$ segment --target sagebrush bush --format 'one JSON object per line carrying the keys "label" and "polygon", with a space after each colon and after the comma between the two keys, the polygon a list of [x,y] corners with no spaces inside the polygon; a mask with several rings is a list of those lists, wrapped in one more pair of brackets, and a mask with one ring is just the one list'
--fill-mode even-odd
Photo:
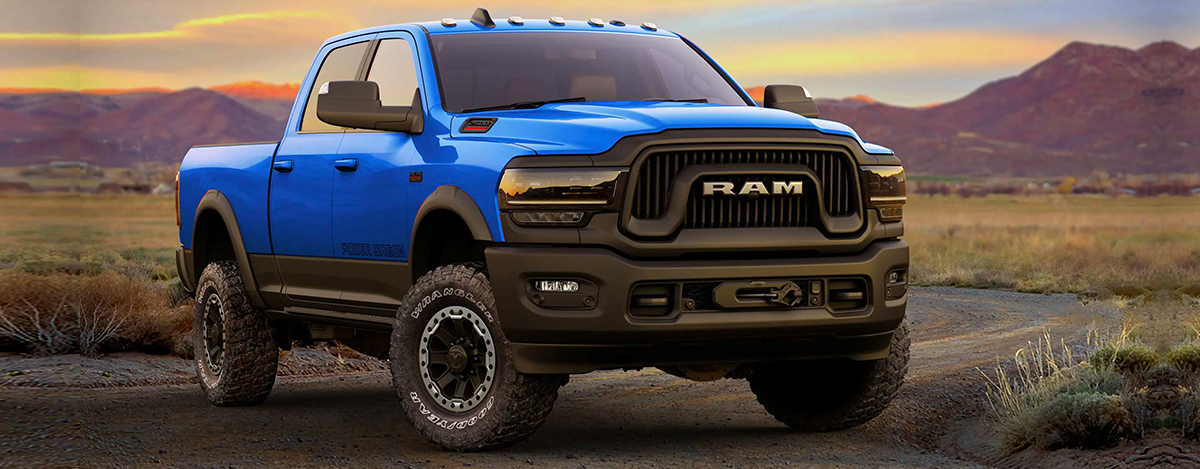
{"label": "sagebrush bush", "polygon": [[162,350],[176,349],[177,336],[186,334],[191,328],[190,311],[173,308],[167,289],[147,279],[130,277],[110,272],[93,275],[77,275],[58,273],[39,275],[12,270],[0,272],[0,324],[0,339],[8,345],[36,354],[79,353],[93,356],[104,351],[106,346],[115,345],[132,348],[156,348]]}
{"label": "sagebrush bush", "polygon": [[1073,448],[1094,449],[1113,446],[1132,433],[1134,422],[1120,396],[1096,392],[1062,393],[1017,417],[1009,425],[1009,431],[1006,436],[1006,445],[1015,450],[1031,447],[1043,449]]}
{"label": "sagebrush bush", "polygon": [[1187,343],[1167,353],[1163,358],[1165,362],[1175,366],[1191,375],[1200,374],[1200,344],[1192,343]]}
{"label": "sagebrush bush", "polygon": [[[1118,333],[1110,336],[1090,332],[1085,345],[1072,347],[1060,340],[1057,345],[1047,334],[1039,341],[1016,351],[1012,365],[997,364],[994,377],[984,374],[988,379],[987,395],[1000,425],[1000,431],[1007,449],[1014,452],[1031,447],[1048,449],[1065,447],[1094,448],[1109,446],[1132,434],[1139,426],[1123,396],[1129,386],[1128,377],[1119,364],[1129,369],[1140,369],[1147,363],[1158,363],[1158,357],[1135,340],[1135,329],[1127,326]],[[1077,362],[1076,355],[1089,359]]]}
{"label": "sagebrush bush", "polygon": [[1100,348],[1091,356],[1090,363],[1105,366],[1111,366],[1123,373],[1127,374],[1145,372],[1160,362],[1162,358],[1156,353],[1139,344],[1132,344],[1124,346],[1108,345]]}

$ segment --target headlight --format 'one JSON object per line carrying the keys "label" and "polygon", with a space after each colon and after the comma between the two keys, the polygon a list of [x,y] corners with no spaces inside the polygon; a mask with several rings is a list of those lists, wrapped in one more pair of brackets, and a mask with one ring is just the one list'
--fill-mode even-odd
{"label": "headlight", "polygon": [[589,212],[615,210],[619,202],[620,191],[627,173],[625,168],[555,168],[551,169],[510,169],[503,172],[498,191],[499,205],[501,210],[512,212],[513,220],[522,225],[578,225],[586,222]]}
{"label": "headlight", "polygon": [[901,221],[903,214],[903,207],[906,202],[906,186],[905,173],[903,167],[897,166],[863,166],[861,170],[863,184],[866,197],[866,206],[878,209],[882,222]]}

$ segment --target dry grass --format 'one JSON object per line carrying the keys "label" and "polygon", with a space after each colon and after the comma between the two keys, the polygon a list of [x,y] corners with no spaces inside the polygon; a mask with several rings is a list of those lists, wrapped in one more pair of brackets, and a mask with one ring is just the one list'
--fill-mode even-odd
{"label": "dry grass", "polygon": [[178,242],[172,196],[124,196],[81,194],[20,194],[16,195],[0,195],[0,245],[75,244],[85,246],[101,245],[114,250],[135,248],[150,249],[175,248]]}
{"label": "dry grass", "polygon": [[94,356],[110,349],[138,349],[163,352],[186,352],[185,335],[191,328],[190,308],[173,306],[166,288],[152,281],[108,272],[97,275],[77,275],[61,274],[37,275],[9,270],[0,272],[0,283],[6,287],[0,290],[0,341],[38,355],[77,353]]}
{"label": "dry grass", "polygon": [[[1144,326],[1126,323],[1119,332],[1107,335],[1090,332],[1084,344],[1072,347],[1060,339],[1057,343],[1047,334],[1041,340],[1018,350],[1010,362],[998,364],[991,373],[984,373],[987,383],[986,393],[1006,448],[1013,452],[1032,447],[1047,449],[1064,448],[1101,448],[1115,445],[1123,439],[1135,439],[1154,432],[1193,438],[1200,436],[1200,345],[1194,338],[1157,352],[1141,340]],[[1174,335],[1159,330],[1150,336]]]}
{"label": "dry grass", "polygon": [[1090,362],[1079,360],[1096,354],[1099,350],[1140,350],[1135,342],[1130,341],[1129,331],[1125,330],[1114,338],[1104,338],[1090,332],[1085,345],[1070,348],[1061,340],[1056,342],[1047,334],[1039,341],[1017,351],[1011,363],[997,365],[992,375],[986,374],[988,399],[999,423],[1004,444],[1011,452],[1031,447],[1051,449],[1066,447],[1097,448],[1111,446],[1132,433],[1136,425],[1133,415],[1123,402],[1122,393],[1126,386],[1126,378],[1111,361],[1097,360]]}
{"label": "dry grass", "polygon": [[0,196],[0,347],[38,354],[67,353],[99,354],[111,350],[137,349],[155,352],[189,353],[186,337],[191,328],[190,309],[179,306],[187,299],[179,284],[174,265],[174,248],[177,244],[172,197],[147,197],[52,194]]}
{"label": "dry grass", "polygon": [[912,281],[917,284],[1010,289],[1031,292],[1113,293],[1123,296],[1136,296],[1152,290],[1182,290],[1194,295],[1200,291],[1200,197],[1117,198],[1086,196],[996,196],[972,199],[932,196],[912,196],[906,211],[906,239],[912,247]]}

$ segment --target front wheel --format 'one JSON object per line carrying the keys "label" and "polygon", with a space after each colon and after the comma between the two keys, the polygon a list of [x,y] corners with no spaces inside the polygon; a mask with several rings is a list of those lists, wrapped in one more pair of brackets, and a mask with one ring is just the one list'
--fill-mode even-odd
{"label": "front wheel", "polygon": [[778,420],[795,429],[806,431],[832,431],[850,428],[865,424],[883,412],[898,392],[907,371],[910,344],[908,323],[904,321],[894,332],[888,357],[881,360],[858,362],[838,360],[822,360],[766,363],[754,366],[748,380],[752,390],[765,409]]}
{"label": "front wheel", "polygon": [[477,451],[507,446],[525,439],[545,421],[556,399],[560,378],[552,375],[530,375],[517,372],[513,365],[511,348],[495,315],[495,304],[486,270],[480,263],[461,263],[437,268],[420,278],[402,301],[391,340],[390,365],[394,384],[407,417],[420,434],[434,444],[451,451]]}

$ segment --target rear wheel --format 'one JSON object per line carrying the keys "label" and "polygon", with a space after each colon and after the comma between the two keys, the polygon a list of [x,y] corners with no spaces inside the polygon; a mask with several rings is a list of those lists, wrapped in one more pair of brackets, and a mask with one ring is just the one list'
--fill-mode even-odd
{"label": "rear wheel", "polygon": [[210,403],[219,406],[238,406],[259,404],[268,397],[276,376],[278,361],[278,350],[265,314],[250,302],[235,261],[222,261],[209,264],[199,278],[194,313],[193,341],[198,379]]}
{"label": "rear wheel", "polygon": [[519,442],[534,432],[545,420],[552,408],[562,378],[551,375],[528,375],[517,372],[513,366],[510,346],[495,315],[495,305],[485,267],[478,263],[461,263],[438,268],[419,279],[403,300],[392,338],[390,364],[394,382],[406,415],[417,431],[434,444],[452,451],[471,451],[498,448]]}
{"label": "rear wheel", "polygon": [[908,322],[903,322],[893,335],[889,356],[881,360],[861,362],[835,360],[779,362],[756,365],[748,379],[752,390],[765,409],[778,420],[795,429],[807,431],[833,431],[855,427],[867,423],[884,411],[899,391],[907,371],[910,344]]}

